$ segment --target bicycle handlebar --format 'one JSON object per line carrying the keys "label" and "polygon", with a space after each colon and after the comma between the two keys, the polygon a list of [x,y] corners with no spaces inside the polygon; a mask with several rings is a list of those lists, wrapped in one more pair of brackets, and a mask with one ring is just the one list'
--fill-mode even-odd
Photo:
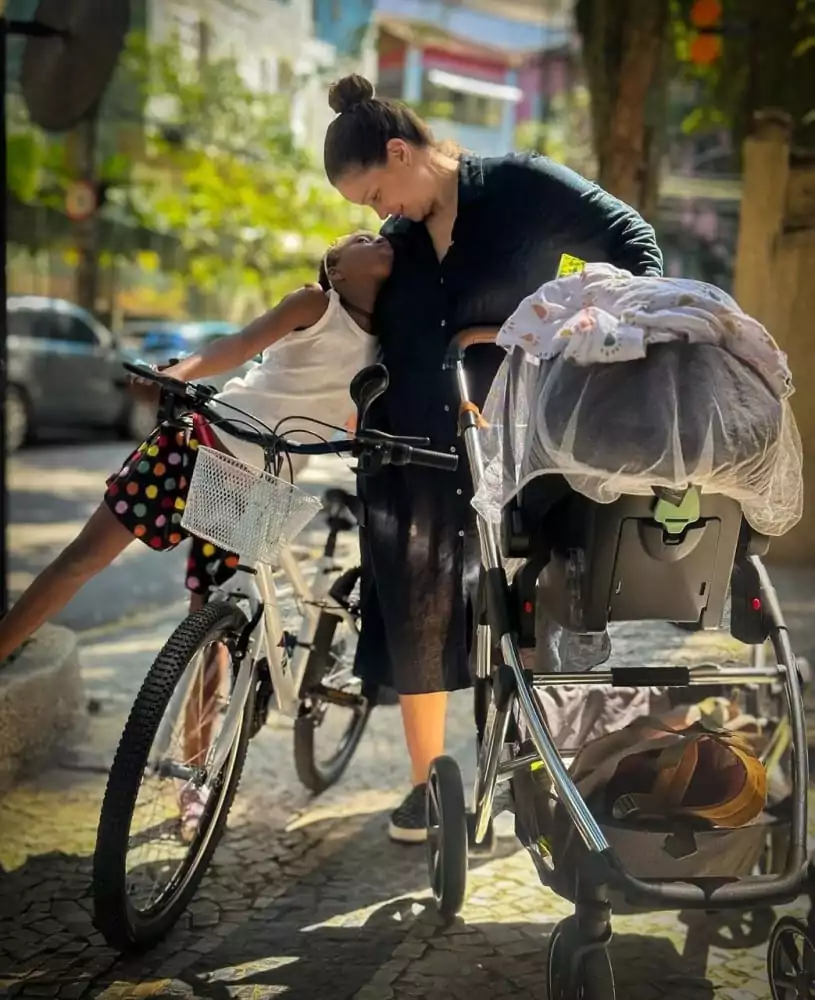
{"label": "bicycle handlebar", "polygon": [[[246,428],[235,422],[218,416],[214,423],[231,436],[267,449],[273,448],[293,454],[304,455],[350,454],[359,459],[359,472],[372,473],[389,464],[398,466],[415,465],[453,472],[458,468],[458,455],[442,453],[416,446],[425,442],[424,438],[397,438],[380,431],[359,431],[352,437],[331,442],[299,443],[272,432]],[[157,384],[163,393],[177,398],[187,410],[212,418],[211,407],[217,391],[211,387],[183,382],[166,375],[146,365],[123,362],[123,366],[129,373]],[[242,414],[249,419],[256,421],[250,414]]]}

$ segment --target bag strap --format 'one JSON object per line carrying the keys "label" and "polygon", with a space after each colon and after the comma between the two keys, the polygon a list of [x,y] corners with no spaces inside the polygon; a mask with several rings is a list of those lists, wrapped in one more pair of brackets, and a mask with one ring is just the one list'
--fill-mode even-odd
{"label": "bag strap", "polygon": [[689,742],[681,742],[668,747],[661,751],[656,758],[656,775],[651,791],[647,793],[629,793],[622,796],[613,803],[612,812],[615,818],[622,819],[634,813],[653,815],[662,815],[678,812],[681,808],[681,803],[687,791],[698,763],[698,744],[701,736]]}
{"label": "bag strap", "polygon": [[[750,748],[749,742],[737,733],[722,731],[700,722],[684,732],[690,740],[663,749],[656,760],[657,773],[651,793],[622,795],[612,806],[612,815],[618,819],[624,819],[634,814],[657,816],[688,816],[706,820],[716,826],[734,827],[743,825],[759,815],[766,801],[766,772],[761,762]],[[702,739],[712,739],[729,749],[741,765],[745,779],[739,792],[728,800],[705,807],[686,807],[681,804],[698,765],[699,745]],[[691,728],[695,730],[692,735],[688,732]]]}
{"label": "bag strap", "polygon": [[744,774],[744,781],[738,793],[727,800],[705,807],[682,807],[675,811],[675,815],[682,816],[691,815],[708,821],[713,825],[732,828],[744,825],[757,817],[763,809],[766,802],[767,790],[767,775],[764,766],[754,753],[735,742],[729,745],[730,750],[740,763]]}

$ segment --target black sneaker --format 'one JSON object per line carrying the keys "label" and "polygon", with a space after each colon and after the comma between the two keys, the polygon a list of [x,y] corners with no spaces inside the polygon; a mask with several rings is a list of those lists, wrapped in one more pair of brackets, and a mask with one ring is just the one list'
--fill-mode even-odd
{"label": "black sneaker", "polygon": [[391,815],[389,827],[389,837],[394,841],[407,844],[417,844],[426,842],[427,838],[425,794],[426,794],[426,783],[414,787],[401,804]]}

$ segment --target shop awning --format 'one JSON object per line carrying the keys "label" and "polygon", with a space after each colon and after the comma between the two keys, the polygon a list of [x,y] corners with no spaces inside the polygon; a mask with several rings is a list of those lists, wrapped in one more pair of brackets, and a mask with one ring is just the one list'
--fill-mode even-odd
{"label": "shop awning", "polygon": [[430,69],[427,74],[429,82],[437,86],[460,92],[513,103],[522,101],[523,93],[520,88],[504,84],[499,84],[475,78],[460,75],[437,69]]}

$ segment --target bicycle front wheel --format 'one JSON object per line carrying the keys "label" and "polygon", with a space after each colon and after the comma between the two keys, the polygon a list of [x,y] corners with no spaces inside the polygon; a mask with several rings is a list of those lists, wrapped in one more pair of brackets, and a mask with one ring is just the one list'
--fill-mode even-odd
{"label": "bicycle front wheel", "polygon": [[[217,774],[207,774],[204,766],[207,750],[217,736],[231,698],[235,675],[235,649],[248,620],[241,610],[228,602],[210,604],[188,616],[170,637],[150,669],[131,710],[110,771],[100,816],[93,865],[94,924],[112,947],[124,951],[146,949],[162,938],[177,921],[201,880],[221,836],[240,778],[250,738],[255,689],[254,678],[225,762]],[[180,815],[185,798],[196,807]]]}

